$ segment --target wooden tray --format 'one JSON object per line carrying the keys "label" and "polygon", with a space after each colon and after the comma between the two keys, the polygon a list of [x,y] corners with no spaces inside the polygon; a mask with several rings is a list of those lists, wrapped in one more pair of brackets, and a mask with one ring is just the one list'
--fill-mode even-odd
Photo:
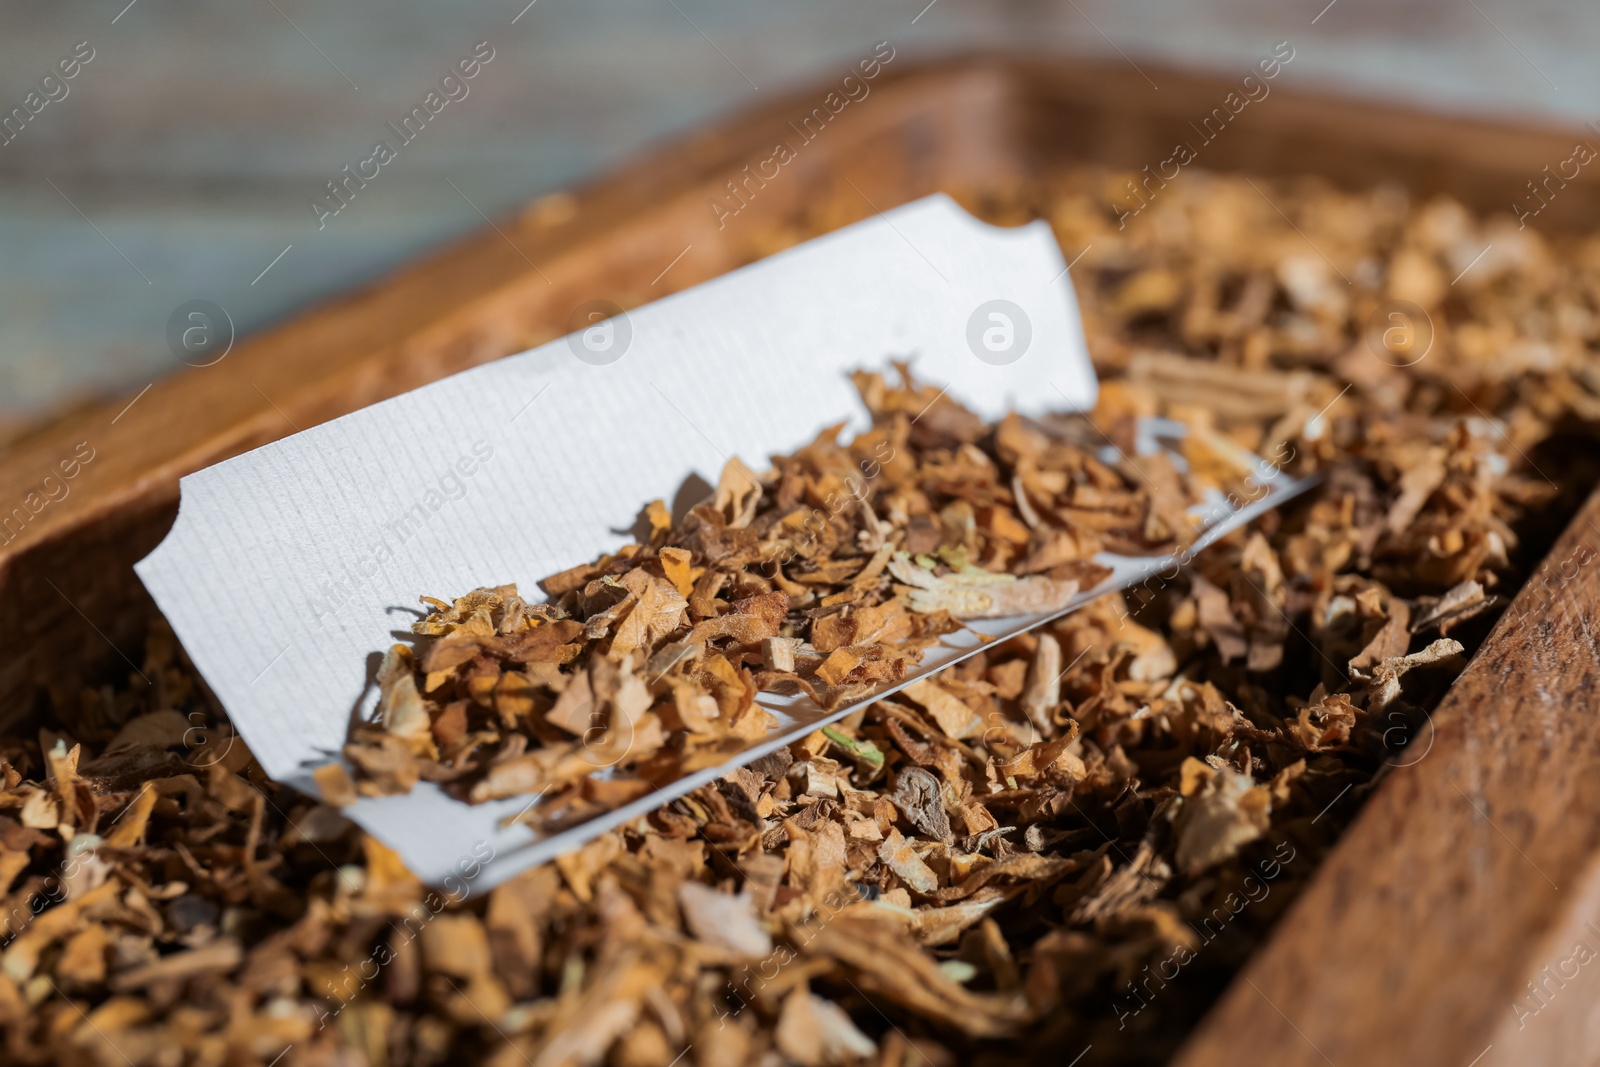
{"label": "wooden tray", "polygon": [[[1159,92],[1131,68],[982,56],[884,69],[866,102],[843,113],[723,226],[707,204],[826,95],[826,87],[803,92],[657,151],[578,193],[543,197],[522,212],[380,282],[240,343],[220,364],[187,371],[38,431],[0,459],[0,521],[83,443],[94,451],[61,500],[48,503],[14,535],[0,530],[0,596],[14,619],[0,673],[0,729],[18,729],[52,684],[97,671],[121,670],[152,608],[130,567],[159,542],[175,517],[180,475],[362,406],[562,334],[579,303],[603,297],[629,307],[710,278],[770,251],[758,243],[818,202],[856,204],[841,224],[943,188],[995,186],[1075,159],[1136,168],[1164,157],[1232,82],[1169,70],[1151,71]],[[1432,751],[1383,783],[1279,926],[1177,1056],[1181,1064],[1589,1063],[1600,1046],[1600,967],[1572,964],[1576,943],[1600,958],[1600,730],[1592,722],[1600,674],[1593,606],[1600,601],[1600,497],[1590,501],[1433,717]],[[1271,176],[1315,173],[1351,187],[1394,181],[1422,194],[1446,191],[1475,209],[1504,210],[1542,165],[1569,156],[1576,133],[1404,112],[1274,87],[1270,103],[1206,149],[1205,166]],[[1600,221],[1600,186],[1574,183],[1536,219],[1540,229],[1594,228]]]}

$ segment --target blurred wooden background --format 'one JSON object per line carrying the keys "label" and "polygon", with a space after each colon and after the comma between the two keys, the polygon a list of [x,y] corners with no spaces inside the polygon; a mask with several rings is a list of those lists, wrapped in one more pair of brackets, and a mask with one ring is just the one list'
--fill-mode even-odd
{"label": "blurred wooden background", "polygon": [[[95,57],[0,150],[0,442],[60,407],[93,396],[137,389],[180,366],[166,343],[166,321],[177,306],[194,298],[217,302],[244,333],[387,271],[420,251],[613,164],[647,144],[809,80],[837,79],[882,40],[894,46],[897,60],[974,48],[1011,47],[1060,55],[1162,60],[1222,71],[1244,68],[1282,39],[1297,49],[1287,81],[1468,111],[1600,121],[1600,73],[1588,50],[1600,37],[1600,5],[1572,0],[1206,0],[1182,5],[1154,0],[836,0],[764,4],[719,0],[480,0],[449,4],[416,0],[255,0],[227,6],[190,0],[99,0],[69,4],[0,0],[0,114],[9,114],[84,40]],[[462,100],[451,103],[321,230],[308,204],[345,165],[355,166],[426,93],[482,40],[495,51]],[[1549,161],[1528,160],[1530,177]]]}

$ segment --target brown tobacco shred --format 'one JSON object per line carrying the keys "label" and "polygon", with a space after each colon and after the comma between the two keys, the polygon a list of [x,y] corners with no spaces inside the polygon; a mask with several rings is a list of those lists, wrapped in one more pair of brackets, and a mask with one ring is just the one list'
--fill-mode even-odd
{"label": "brown tobacco shred", "polygon": [[[475,590],[449,603],[424,596],[431,613],[413,626],[418,648],[394,644],[378,673],[380,699],[375,722],[356,727],[345,751],[362,795],[392,794],[429,779],[473,803],[535,793],[544,798],[523,817],[546,828],[570,825],[725,758],[768,733],[777,720],[753,701],[759,690],[803,690],[829,709],[904,679],[926,649],[966,620],[1052,611],[1108,572],[1090,558],[1103,549],[1146,554],[1173,550],[1190,524],[1183,509],[1200,499],[1196,479],[1179,474],[1165,454],[1106,463],[1083,441],[1101,436],[1080,418],[1031,422],[1013,415],[988,426],[940,389],[915,385],[903,364],[896,385],[869,371],[854,375],[873,425],[843,446],[836,425],[759,477],[736,458],[727,465],[713,496],[672,526],[663,501],[648,504],[649,538],[545,580],[551,602],[530,605],[513,585]],[[975,710],[934,684],[922,683],[907,692],[957,739],[982,728]]]}
{"label": "brown tobacco shred", "polygon": [[[1223,469],[1238,446],[1327,478],[1319,488],[1207,550],[1184,577],[1147,584],[996,648],[490,891],[483,888],[484,846],[463,840],[459,879],[430,892],[337,812],[266,780],[158,621],[134,673],[95,689],[62,682],[37,732],[0,739],[0,884],[8,926],[0,953],[0,1061],[17,1064],[494,1067],[1070,1063],[1164,1061],[1269,930],[1379,780],[1428,755],[1420,726],[1589,484],[1600,412],[1600,237],[1553,238],[1437,200],[1186,172],[1119,229],[1128,176],[1082,171],[971,203],[991,221],[1052,220],[1072,268],[1104,390],[1095,423],[1123,441],[1138,414],[1178,417],[1206,431],[1190,443],[1192,469]],[[674,553],[665,537],[644,554],[569,575],[554,607],[440,604],[431,649],[450,648],[446,624],[521,658],[488,656],[490,689],[472,690],[476,667],[433,665],[464,691],[442,703],[398,652],[386,675],[388,717],[402,743],[386,772],[375,754],[361,785],[422,770],[411,744],[458,753],[473,731],[518,737],[500,723],[551,715],[557,672],[614,704],[637,700],[620,665],[572,672],[595,619],[686,679],[711,661],[710,701],[671,702],[684,730],[738,711],[763,672],[814,678],[821,600],[852,580],[877,551],[841,538],[782,567],[787,588],[711,586],[705,559]],[[1433,318],[1433,347],[1419,362],[1368,344],[1390,298],[1412,301]],[[748,552],[750,524],[771,498],[728,494],[704,532],[722,552]],[[764,237],[752,256],[854,219],[855,197]],[[723,629],[694,654],[663,635],[674,610]],[[981,433],[942,404],[915,425],[936,440]],[[972,504],[968,561],[992,560],[982,504]],[[944,539],[942,517],[904,526],[931,553]],[[333,770],[319,779],[329,797],[349,799],[357,784]],[[1532,611],[1561,593],[1554,574],[1534,579]],[[854,459],[827,442],[813,450],[849,474]],[[957,473],[978,457],[957,447],[945,463]],[[472,789],[492,779],[486,768],[450,784]],[[1018,531],[1003,565],[1032,551]],[[586,726],[570,700],[556,719]]]}

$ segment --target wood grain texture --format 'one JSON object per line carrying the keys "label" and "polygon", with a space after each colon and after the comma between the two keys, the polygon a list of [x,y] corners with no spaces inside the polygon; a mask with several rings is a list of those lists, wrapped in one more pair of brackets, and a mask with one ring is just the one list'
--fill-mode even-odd
{"label": "wood grain texture", "polygon": [[1479,1064],[1593,1064],[1600,1040],[1600,867],[1600,723],[1595,716],[1600,677],[1600,499],[1598,493],[1585,506],[1432,716],[1432,747],[1413,765],[1392,769],[1276,929],[1177,1058],[1180,1067],[1257,1063],[1281,1065]]}

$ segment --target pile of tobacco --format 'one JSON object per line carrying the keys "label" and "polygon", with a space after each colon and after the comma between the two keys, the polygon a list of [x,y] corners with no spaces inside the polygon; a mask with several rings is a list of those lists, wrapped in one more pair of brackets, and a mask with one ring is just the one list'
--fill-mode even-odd
{"label": "pile of tobacco", "polygon": [[[324,795],[336,800],[408,791],[419,779],[438,781],[472,803],[533,794],[543,799],[523,814],[544,828],[570,825],[728,757],[767,735],[778,720],[754,701],[758,692],[797,690],[831,710],[904,680],[926,649],[970,619],[1053,613],[1109,575],[1096,553],[1148,554],[1172,548],[1190,533],[1197,485],[1207,473],[1249,478],[1250,466],[1195,434],[1181,474],[1166,452],[1135,458],[1134,418],[1117,420],[1120,445],[1085,419],[984,423],[939,388],[915,386],[903,365],[898,386],[869,371],[854,375],[874,425],[843,446],[836,425],[759,477],[736,458],[727,465],[714,494],[675,526],[663,501],[648,504],[649,538],[543,581],[552,602],[529,605],[513,586],[478,589],[450,603],[424,597],[433,612],[412,627],[420,646],[393,645],[378,672],[380,699],[376,722],[359,727],[344,753],[358,774],[355,790],[338,766],[324,769]],[[1011,668],[1025,718],[999,726],[1006,713],[941,682],[917,681],[906,692],[948,737],[959,742],[985,731],[984,712],[997,722],[984,752],[1014,749],[1013,727],[1033,726],[1036,739],[1078,726],[1061,708],[1059,645],[1046,635],[1043,656]],[[885,771],[884,752],[837,732],[831,743]],[[1021,692],[1024,668],[1036,676],[1026,697]]]}
{"label": "pile of tobacco", "polygon": [[[62,688],[37,736],[0,739],[0,877],[6,928],[0,955],[0,1059],[19,1064],[617,1065],[1080,1063],[1158,1062],[1172,1050],[1291,901],[1376,782],[1428,756],[1426,719],[1593,473],[1578,469],[1600,423],[1600,238],[1554,240],[1449,203],[1187,172],[1122,229],[1113,208],[1126,175],[1077,171],[969,203],[995,222],[1050,219],[1073,267],[1103,388],[1093,428],[1119,442],[1139,416],[1168,416],[1323,483],[1204,552],[1183,576],[1150,582],[978,655],[545,865],[486,890],[493,849],[464,842],[460,878],[429,891],[338,812],[265,779],[158,619],[134,674],[113,685]],[[549,788],[569,816],[615,800],[568,765],[611,745],[619,706],[649,743],[621,760],[618,791],[682,771],[765,724],[749,697],[768,682],[811,688],[824,704],[892,674],[972,605],[945,595],[980,571],[1007,587],[1093,581],[1084,561],[1096,548],[1164,552],[1183,537],[1173,518],[1194,487],[1108,465],[1079,430],[1009,421],[987,427],[911,385],[862,379],[875,429],[847,446],[826,434],[764,476],[735,469],[710,504],[676,520],[658,511],[636,548],[554,579],[537,604],[506,587],[436,604],[418,642],[386,663],[383,719],[353,737],[345,793],[396,791],[428,777],[469,798]],[[883,467],[869,495],[833,483],[860,469],[861,447]],[[771,242],[794,240],[842,223],[824,207]]]}

